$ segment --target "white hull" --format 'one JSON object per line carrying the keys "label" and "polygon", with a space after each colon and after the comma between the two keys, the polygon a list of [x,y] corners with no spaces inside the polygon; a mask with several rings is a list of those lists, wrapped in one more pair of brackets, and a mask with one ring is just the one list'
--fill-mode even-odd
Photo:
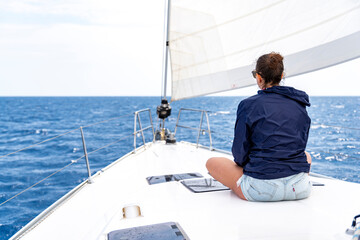
{"label": "white hull", "polygon": [[[106,239],[109,232],[120,229],[166,222],[178,222],[190,239],[336,239],[351,239],[350,235],[345,234],[345,230],[350,226],[353,217],[360,212],[360,185],[333,179],[311,176],[312,181],[325,184],[325,186],[314,186],[311,197],[304,200],[267,203],[257,202],[248,202],[240,199],[229,190],[204,193],[194,193],[186,188],[179,182],[170,182],[152,185],[148,184],[146,177],[159,175],[192,172],[198,172],[205,177],[209,177],[205,164],[207,159],[214,156],[224,156],[231,159],[231,155],[206,149],[201,147],[197,148],[194,144],[180,142],[173,145],[162,142],[155,142],[141,148],[134,154],[127,155],[94,176],[92,184],[85,183],[76,191],[67,195],[60,201],[47,209],[46,213],[32,221],[11,239]],[[140,207],[142,216],[133,218],[123,218],[123,206],[136,205]]]}

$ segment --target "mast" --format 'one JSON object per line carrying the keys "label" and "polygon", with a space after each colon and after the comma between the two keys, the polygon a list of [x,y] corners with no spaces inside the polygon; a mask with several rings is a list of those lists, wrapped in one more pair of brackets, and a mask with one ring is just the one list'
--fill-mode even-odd
{"label": "mast", "polygon": [[166,98],[167,82],[168,55],[169,47],[169,33],[170,23],[169,25],[170,17],[170,8],[171,0],[166,0],[166,5],[165,9],[166,9],[165,17],[164,36],[163,63],[162,88],[161,104],[157,108],[157,114],[160,121],[159,129],[155,135],[155,140],[165,140],[169,143],[173,143],[176,141],[173,134],[171,134],[169,130],[165,128],[165,119],[171,115],[171,108]]}
{"label": "mast", "polygon": [[171,0],[166,0],[166,7],[164,33],[164,40],[163,59],[163,71],[162,80],[163,82],[162,87],[163,85],[162,94],[162,99],[166,99],[167,83],[167,74],[168,62],[169,42],[169,29],[170,23],[169,25],[170,17],[170,8]]}

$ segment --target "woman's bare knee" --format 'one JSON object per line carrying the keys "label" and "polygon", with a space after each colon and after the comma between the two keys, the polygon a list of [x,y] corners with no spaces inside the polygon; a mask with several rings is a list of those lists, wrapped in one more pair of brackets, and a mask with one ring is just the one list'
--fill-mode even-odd
{"label": "woman's bare knee", "polygon": [[210,175],[216,179],[217,179],[219,174],[221,175],[222,169],[223,168],[221,162],[221,158],[219,157],[213,157],[209,159],[208,160],[206,163],[206,167]]}
{"label": "woman's bare knee", "polygon": [[210,170],[214,168],[214,165],[216,165],[216,158],[214,157],[210,158],[209,158],[206,163],[206,167],[210,173]]}

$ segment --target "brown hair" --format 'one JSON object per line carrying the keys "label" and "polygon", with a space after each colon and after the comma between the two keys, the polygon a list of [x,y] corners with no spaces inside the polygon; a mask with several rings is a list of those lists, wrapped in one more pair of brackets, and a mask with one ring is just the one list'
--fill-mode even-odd
{"label": "brown hair", "polygon": [[266,84],[273,84],[271,85],[277,84],[281,81],[281,77],[284,70],[283,61],[283,57],[279,53],[271,52],[271,53],[263,55],[257,60],[256,67],[256,72],[264,79]]}

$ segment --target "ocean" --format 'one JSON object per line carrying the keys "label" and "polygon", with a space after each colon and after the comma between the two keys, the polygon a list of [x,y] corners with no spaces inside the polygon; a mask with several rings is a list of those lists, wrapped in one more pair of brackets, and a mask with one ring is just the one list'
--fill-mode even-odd
{"label": "ocean", "polygon": [[[156,107],[160,102],[160,97],[0,97],[0,240],[7,239],[41,212],[74,187],[87,179],[87,170],[85,162],[80,128],[82,125],[92,174],[106,166],[123,155],[133,150],[134,111],[150,108],[154,128],[159,125],[156,115]],[[360,97],[310,97],[312,106],[308,109],[312,122],[307,150],[313,157],[312,171],[347,181],[360,183],[360,126]],[[244,97],[201,97],[171,103],[172,114],[165,123],[165,127],[174,130],[180,108],[203,109],[208,111],[214,148],[231,151],[233,132],[237,106]],[[180,118],[180,124],[195,128],[199,126],[201,116],[199,112],[184,111]],[[198,132],[183,128],[178,128],[176,134],[177,142],[182,140],[196,142]],[[140,115],[143,128],[151,125],[148,112],[142,112]],[[204,131],[199,138],[200,143],[209,146],[209,135]],[[150,127],[144,137],[146,141],[152,141],[152,132]],[[142,145],[142,135],[136,134],[137,146]],[[22,191],[23,193],[7,202],[6,201]],[[205,116],[202,128],[207,129]],[[24,190],[37,183],[39,183],[25,192]],[[39,182],[54,173],[55,174],[43,181]]]}

